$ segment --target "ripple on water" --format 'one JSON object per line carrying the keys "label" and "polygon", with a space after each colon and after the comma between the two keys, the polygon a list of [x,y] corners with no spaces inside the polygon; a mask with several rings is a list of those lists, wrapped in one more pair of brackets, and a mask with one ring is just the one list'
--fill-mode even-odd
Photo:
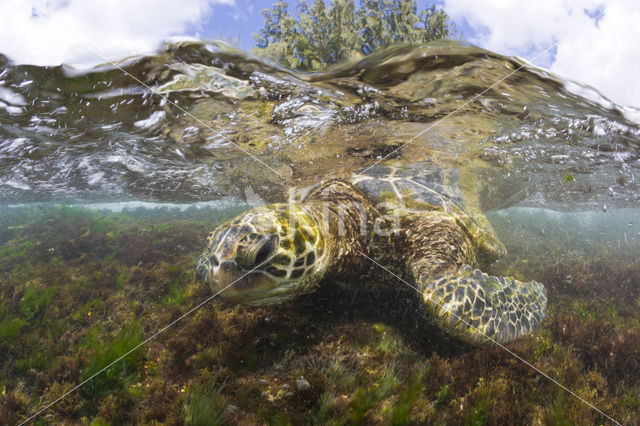
{"label": "ripple on water", "polygon": [[[193,201],[229,194],[242,195],[249,184],[265,194],[278,194],[282,187],[330,176],[340,177],[390,155],[402,161],[420,161],[430,157],[451,167],[464,167],[481,181],[497,187],[484,190],[483,206],[506,206],[518,203],[565,209],[590,209],[596,206],[624,207],[638,201],[640,175],[638,110],[613,104],[591,87],[564,80],[525,62],[455,42],[437,42],[417,48],[397,47],[376,53],[359,62],[341,65],[326,73],[300,74],[215,43],[175,42],[154,55],[126,59],[118,64],[131,76],[110,65],[83,70],[5,65],[0,90],[0,174],[0,195],[3,200],[85,198],[98,197]],[[521,67],[498,87],[485,91],[492,81]],[[287,169],[286,177],[273,172]]]}

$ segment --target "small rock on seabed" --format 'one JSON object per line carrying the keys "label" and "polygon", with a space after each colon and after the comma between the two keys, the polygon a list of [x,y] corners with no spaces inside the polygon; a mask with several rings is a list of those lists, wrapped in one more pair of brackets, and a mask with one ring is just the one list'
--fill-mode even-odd
{"label": "small rock on seabed", "polygon": [[310,387],[310,383],[305,379],[301,375],[296,381],[296,386],[298,391],[305,391],[309,389]]}

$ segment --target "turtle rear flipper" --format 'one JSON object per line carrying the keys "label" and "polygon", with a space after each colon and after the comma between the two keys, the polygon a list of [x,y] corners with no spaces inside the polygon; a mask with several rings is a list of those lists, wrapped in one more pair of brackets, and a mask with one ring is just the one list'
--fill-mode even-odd
{"label": "turtle rear flipper", "polygon": [[489,275],[463,264],[457,271],[430,278],[417,279],[426,306],[433,319],[443,330],[465,342],[475,345],[486,344],[501,344],[533,332],[538,328],[545,316],[547,301],[546,289],[542,284],[532,281],[524,283],[509,277],[497,277]]}

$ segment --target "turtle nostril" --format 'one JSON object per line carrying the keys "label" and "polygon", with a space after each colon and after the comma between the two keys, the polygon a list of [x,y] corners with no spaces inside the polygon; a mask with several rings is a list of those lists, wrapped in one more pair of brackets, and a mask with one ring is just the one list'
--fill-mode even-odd
{"label": "turtle nostril", "polygon": [[230,260],[228,261],[224,261],[224,262],[220,264],[220,270],[225,274],[235,274],[239,272],[240,270],[239,266],[237,265],[235,261]]}
{"label": "turtle nostril", "polygon": [[210,262],[213,267],[218,267],[219,265],[219,261],[216,255],[215,254],[210,257]]}

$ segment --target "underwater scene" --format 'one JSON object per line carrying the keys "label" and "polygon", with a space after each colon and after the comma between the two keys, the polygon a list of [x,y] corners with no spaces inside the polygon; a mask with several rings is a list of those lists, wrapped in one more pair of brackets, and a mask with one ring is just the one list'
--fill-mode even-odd
{"label": "underwater scene", "polygon": [[[437,41],[418,47],[394,46],[321,73],[298,73],[220,42],[183,41],[165,44],[159,52],[87,69],[17,65],[0,56],[0,424],[189,424],[489,424],[640,424],[640,110],[613,104],[593,88],[558,77],[527,62],[454,41]],[[268,294],[275,303],[262,304],[233,294],[253,291],[244,276],[272,259],[275,248],[262,244],[238,261],[244,275],[218,291],[214,270],[225,245],[236,232],[226,224],[221,238],[210,232],[233,218],[268,204],[322,197],[332,203],[343,195],[321,190],[326,182],[359,182],[358,195],[365,203],[382,199],[388,211],[428,209],[438,230],[448,219],[459,225],[476,254],[464,258],[488,275],[473,275],[456,283],[483,282],[487,294],[497,285],[485,277],[511,277],[500,282],[516,286],[534,281],[544,286],[534,291],[546,304],[515,294],[517,323],[529,312],[540,313],[541,322],[490,342],[449,331],[422,297],[421,273],[404,270],[431,266],[436,248],[456,245],[446,232],[438,247],[415,243],[378,253],[320,226],[312,236],[341,260],[362,249],[369,254],[352,263],[324,262],[303,232],[305,291]],[[418,170],[422,190],[386,189],[388,170]],[[394,233],[422,236],[401,220]],[[297,274],[298,260],[287,258],[287,280]],[[425,201],[435,188],[440,208]],[[289,243],[298,251],[298,231]]]}

